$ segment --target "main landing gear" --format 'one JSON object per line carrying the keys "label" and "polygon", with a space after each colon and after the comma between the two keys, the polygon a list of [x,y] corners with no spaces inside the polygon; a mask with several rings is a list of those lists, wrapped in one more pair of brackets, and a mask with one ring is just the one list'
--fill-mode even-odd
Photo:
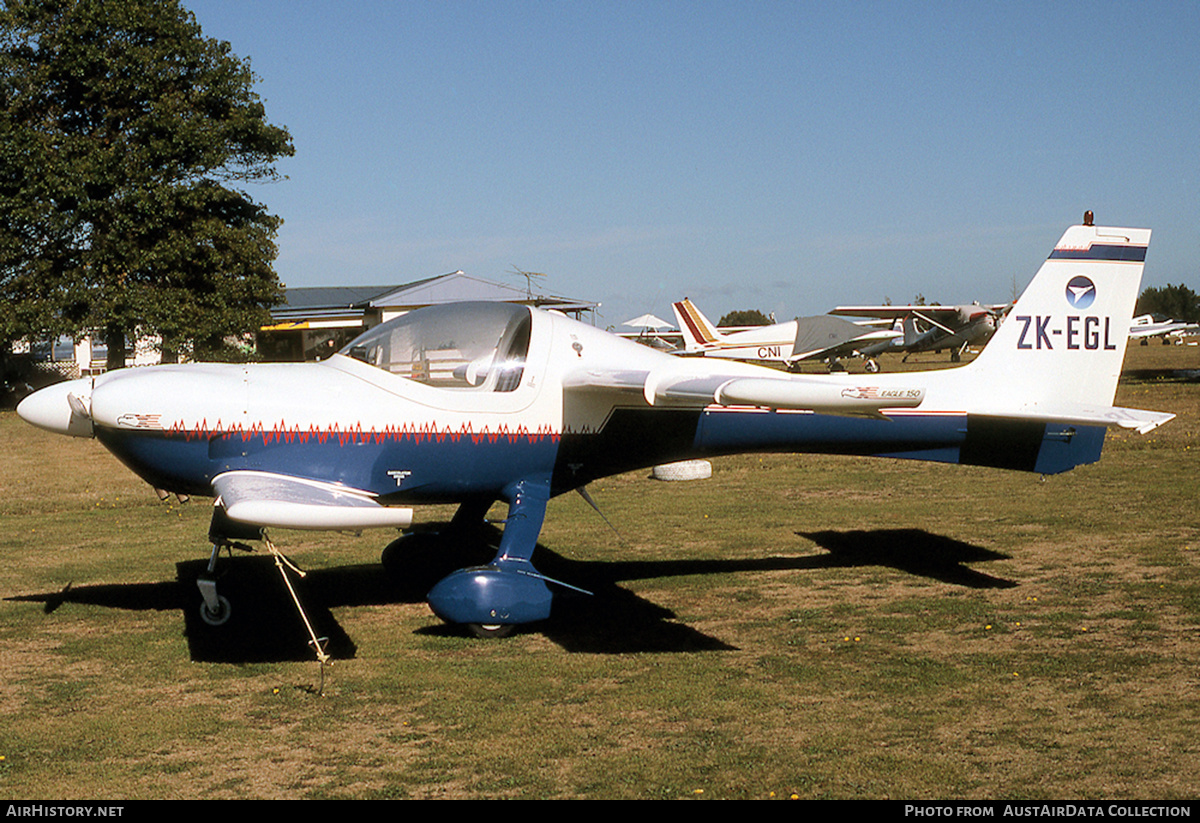
{"label": "main landing gear", "polygon": [[[479,638],[507,637],[519,625],[549,618],[553,601],[552,585],[587,594],[592,593],[542,575],[531,563],[550,495],[549,477],[513,482],[499,495],[509,506],[498,548],[490,561],[453,570],[453,564],[439,570],[437,566],[459,553],[447,549],[475,546],[486,549],[485,517],[494,499],[479,498],[463,502],[447,530],[439,534],[420,532],[408,534],[386,547],[381,562],[402,581],[438,580],[425,597],[434,613],[448,623],[463,625]],[[316,637],[289,579],[287,568],[303,576],[272,544],[262,529],[232,522],[220,506],[216,506],[210,530],[212,553],[206,572],[196,581],[202,598],[200,617],[208,625],[221,626],[227,623],[236,606],[218,591],[217,566],[221,551],[252,550],[244,541],[260,539],[273,556],[311,638],[310,642],[322,664],[329,660],[324,648],[328,639]]]}
{"label": "main landing gear", "polygon": [[[589,594],[583,590],[546,577],[536,570],[531,561],[543,521],[549,496],[549,478],[517,481],[505,489],[504,496],[510,504],[498,550],[489,564],[458,569],[438,582],[427,595],[427,601],[436,615],[447,622],[466,625],[475,636],[483,638],[505,637],[518,625],[545,619],[550,616],[553,596],[548,583]],[[467,512],[465,504],[459,513],[465,518],[475,516],[476,512]]]}
{"label": "main landing gear", "polygon": [[475,637],[482,639],[503,638],[510,636],[516,630],[516,624],[468,624],[469,629]]}

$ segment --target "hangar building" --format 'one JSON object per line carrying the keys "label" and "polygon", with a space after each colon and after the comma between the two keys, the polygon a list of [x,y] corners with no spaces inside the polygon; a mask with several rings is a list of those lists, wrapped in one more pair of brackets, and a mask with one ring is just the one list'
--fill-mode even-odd
{"label": "hangar building", "polygon": [[580,319],[597,308],[598,304],[566,297],[538,294],[532,290],[488,281],[458,271],[401,285],[386,286],[289,288],[285,290],[285,303],[271,309],[272,323],[259,330],[257,345],[260,356],[267,361],[294,361],[324,359],[363,331],[391,318],[422,307],[466,300],[502,301],[557,310]]}

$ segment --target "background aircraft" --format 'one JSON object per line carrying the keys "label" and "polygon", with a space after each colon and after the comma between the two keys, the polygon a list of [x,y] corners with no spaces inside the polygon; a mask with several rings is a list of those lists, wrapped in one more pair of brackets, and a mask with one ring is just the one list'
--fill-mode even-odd
{"label": "background aircraft", "polygon": [[871,356],[888,351],[904,351],[906,356],[912,353],[950,349],[952,360],[957,362],[966,348],[971,345],[982,346],[990,340],[1011,304],[985,306],[974,304],[942,306],[911,305],[899,306],[840,306],[831,311],[832,315],[886,319],[902,323],[903,334],[884,346],[868,350],[867,354]]}
{"label": "background aircraft", "polygon": [[[825,315],[801,318],[782,323],[722,332],[687,298],[672,305],[684,342],[682,350],[676,353],[724,358],[734,360],[780,362],[793,369],[806,360],[826,361],[831,371],[841,370],[839,358],[858,355],[866,348],[888,343],[901,335],[895,331],[867,328],[851,322]],[[874,361],[868,361],[867,371],[879,371]]]}
{"label": "background aircraft", "polygon": [[411,504],[458,503],[457,513],[441,534],[404,537],[386,565],[400,574],[421,545],[449,547],[484,540],[484,518],[496,500],[508,504],[505,524],[491,563],[453,571],[430,590],[427,600],[436,615],[487,636],[552,616],[554,598],[575,587],[539,574],[532,561],[549,499],[609,475],[668,462],[742,452],[814,452],[885,456],[1054,473],[1097,460],[1109,425],[1149,431],[1174,415],[1112,406],[1150,231],[1075,225],[1067,231],[987,348],[964,368],[888,375],[792,375],[761,365],[668,355],[552,313],[501,303],[454,304],[423,309],[380,324],[325,361],[296,364],[184,364],[125,369],[41,389],[20,403],[21,418],[51,431],[97,439],[133,471],[161,491],[214,497],[209,574],[199,581],[203,619],[221,625],[234,607],[217,590],[216,567],[221,550],[255,538],[275,553],[266,529],[404,528],[411,520]]}
{"label": "background aircraft", "polygon": [[1146,345],[1152,337],[1162,337],[1164,345],[1172,343],[1171,338],[1178,338],[1187,333],[1200,331],[1200,326],[1157,316],[1146,314],[1134,318],[1130,330],[1130,337],[1139,340],[1142,345]]}

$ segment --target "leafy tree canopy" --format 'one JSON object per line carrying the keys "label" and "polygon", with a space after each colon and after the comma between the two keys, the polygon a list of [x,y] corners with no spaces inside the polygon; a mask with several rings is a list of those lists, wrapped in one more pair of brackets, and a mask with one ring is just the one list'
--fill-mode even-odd
{"label": "leafy tree canopy", "polygon": [[717,324],[719,327],[734,326],[751,326],[770,325],[771,321],[769,317],[765,315],[760,311],[755,309],[732,311],[721,317]]}
{"label": "leafy tree canopy", "polygon": [[173,0],[6,0],[0,10],[0,298],[12,309],[0,315],[0,343],[24,336],[102,330],[109,345],[110,368],[124,365],[124,336],[135,331],[161,333],[167,355],[192,346],[202,355],[226,335],[255,329],[281,294],[273,267],[278,220],[237,186],[276,179],[275,161],[294,152],[289,132],[266,121],[249,63],[233,55],[227,43],[204,37],[193,15]]}
{"label": "leafy tree canopy", "polygon": [[1195,323],[1200,322],[1200,296],[1184,285],[1180,284],[1161,287],[1151,287],[1144,290],[1137,301],[1135,315],[1156,314],[1174,320]]}

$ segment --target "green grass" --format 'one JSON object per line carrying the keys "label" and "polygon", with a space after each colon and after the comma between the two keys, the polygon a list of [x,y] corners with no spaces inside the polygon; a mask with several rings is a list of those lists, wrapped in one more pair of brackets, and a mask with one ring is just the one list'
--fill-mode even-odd
{"label": "green grass", "polygon": [[[640,472],[600,481],[590,491],[621,533],[619,538],[575,495],[552,501],[537,560],[543,569],[596,592],[548,622],[503,641],[477,641],[441,625],[419,598],[387,581],[377,560],[387,537],[279,532],[275,541],[307,570],[306,601],[340,637],[335,663],[324,676],[289,629],[273,639],[269,607],[283,589],[270,563],[254,556],[234,558],[241,603],[268,609],[227,647],[206,641],[193,616],[197,596],[182,577],[205,557],[209,501],[164,505],[95,443],[41,434],[5,411],[0,422],[0,796],[7,798],[764,798],[1049,799],[1194,798],[1200,789],[1195,689],[1200,653],[1200,534],[1196,520],[1200,385],[1160,378],[1145,370],[1200,367],[1196,349],[1151,346],[1129,353],[1140,378],[1121,383],[1118,403],[1177,412],[1180,418],[1148,436],[1111,434],[1101,463],[1054,477],[889,460],[753,455],[717,460],[711,481],[659,484]],[[422,522],[444,519],[449,509],[418,510]],[[245,646],[248,635],[278,653]]]}

